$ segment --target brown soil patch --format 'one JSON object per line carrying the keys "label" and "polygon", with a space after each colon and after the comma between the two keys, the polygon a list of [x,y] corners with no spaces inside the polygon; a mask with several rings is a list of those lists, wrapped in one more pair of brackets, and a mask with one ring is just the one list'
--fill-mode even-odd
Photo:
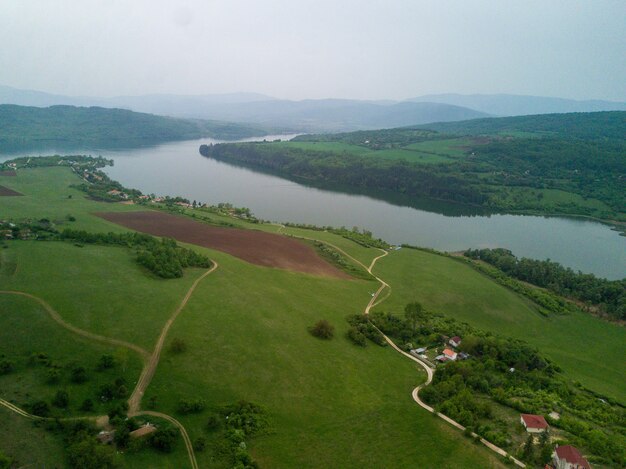
{"label": "brown soil patch", "polygon": [[23,194],[8,188],[0,185],[0,197],[5,196],[22,196]]}
{"label": "brown soil patch", "polygon": [[5,171],[0,171],[0,176],[6,176],[13,177],[17,175],[16,171],[14,170],[3,170]]}
{"label": "brown soil patch", "polygon": [[251,263],[258,265],[338,278],[351,278],[351,277],[322,259],[313,248],[297,240],[286,236],[251,230],[216,227],[195,221],[188,218],[154,211],[115,213],[114,212],[98,213],[96,215],[107,220],[137,231],[148,233],[157,236],[170,237],[180,241],[222,251]]}

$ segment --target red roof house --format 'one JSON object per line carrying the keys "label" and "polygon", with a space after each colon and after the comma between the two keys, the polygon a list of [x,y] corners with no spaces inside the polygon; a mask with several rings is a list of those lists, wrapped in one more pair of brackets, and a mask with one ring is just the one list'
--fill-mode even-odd
{"label": "red roof house", "polygon": [[456,360],[457,356],[457,353],[452,350],[448,348],[447,348],[443,351],[443,355],[450,360]]}
{"label": "red roof house", "polygon": [[529,433],[539,433],[544,432],[548,428],[548,424],[543,416],[530,414],[521,414],[521,422]]}
{"label": "red roof house", "polygon": [[463,340],[458,336],[454,336],[449,340],[449,344],[454,347],[456,348],[457,347],[461,344],[461,340]]}
{"label": "red roof house", "polygon": [[553,455],[553,461],[557,469],[591,469],[591,467],[587,461],[574,446],[568,445],[561,446],[557,446]]}

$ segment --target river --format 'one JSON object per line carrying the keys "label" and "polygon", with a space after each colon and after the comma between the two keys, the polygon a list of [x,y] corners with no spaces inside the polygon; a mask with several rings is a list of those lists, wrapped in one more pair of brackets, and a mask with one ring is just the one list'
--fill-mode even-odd
{"label": "river", "polygon": [[[161,195],[179,195],[189,199],[212,204],[226,202],[250,208],[257,217],[272,221],[366,228],[392,244],[404,243],[448,251],[456,251],[468,248],[505,247],[518,256],[553,260],[571,268],[611,279],[626,278],[626,239],[606,225],[588,220],[571,218],[492,214],[477,214],[471,210],[453,204],[426,202],[408,204],[401,200],[395,200],[391,203],[374,196],[310,187],[272,175],[220,162],[201,156],[198,151],[199,145],[217,141],[206,139],[168,143],[152,147],[124,150],[77,150],[68,153],[101,155],[114,160],[114,166],[104,169],[110,176],[126,186]],[[267,140],[289,136],[267,136]],[[0,161],[14,156],[0,155]],[[41,154],[55,153],[50,150]]]}

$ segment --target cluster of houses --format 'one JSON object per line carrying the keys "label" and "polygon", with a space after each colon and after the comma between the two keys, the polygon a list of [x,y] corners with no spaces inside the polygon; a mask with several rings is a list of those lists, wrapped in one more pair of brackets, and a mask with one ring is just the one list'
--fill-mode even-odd
{"label": "cluster of houses", "polygon": [[[546,466],[546,468],[551,467],[555,469],[591,469],[591,466],[576,447],[569,445],[557,445],[552,455],[552,466]],[[548,431],[549,425],[543,416],[531,414],[521,414],[520,419],[521,423],[529,434],[539,434]]]}
{"label": "cluster of houses", "polygon": [[458,348],[461,344],[462,340],[460,336],[454,336],[448,340],[448,344],[453,348],[446,347],[441,354],[436,357],[435,356],[435,360],[441,363],[446,363],[444,362],[450,361],[463,360],[469,358],[469,355],[463,352],[458,352],[454,350]]}
{"label": "cluster of houses", "polygon": [[21,240],[33,239],[33,234],[30,228],[26,227],[19,227],[13,223],[8,221],[0,220],[0,240],[23,239]]}

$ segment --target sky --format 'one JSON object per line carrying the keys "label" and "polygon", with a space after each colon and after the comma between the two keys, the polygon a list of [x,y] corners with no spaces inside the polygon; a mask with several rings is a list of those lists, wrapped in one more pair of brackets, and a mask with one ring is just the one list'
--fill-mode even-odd
{"label": "sky", "polygon": [[255,92],[286,99],[348,98],[359,99],[401,99],[436,93],[507,93],[570,98],[626,101],[626,0],[380,0],[129,0],[0,0],[0,84],[67,95],[100,96],[134,95],[158,93],[195,94]]}

